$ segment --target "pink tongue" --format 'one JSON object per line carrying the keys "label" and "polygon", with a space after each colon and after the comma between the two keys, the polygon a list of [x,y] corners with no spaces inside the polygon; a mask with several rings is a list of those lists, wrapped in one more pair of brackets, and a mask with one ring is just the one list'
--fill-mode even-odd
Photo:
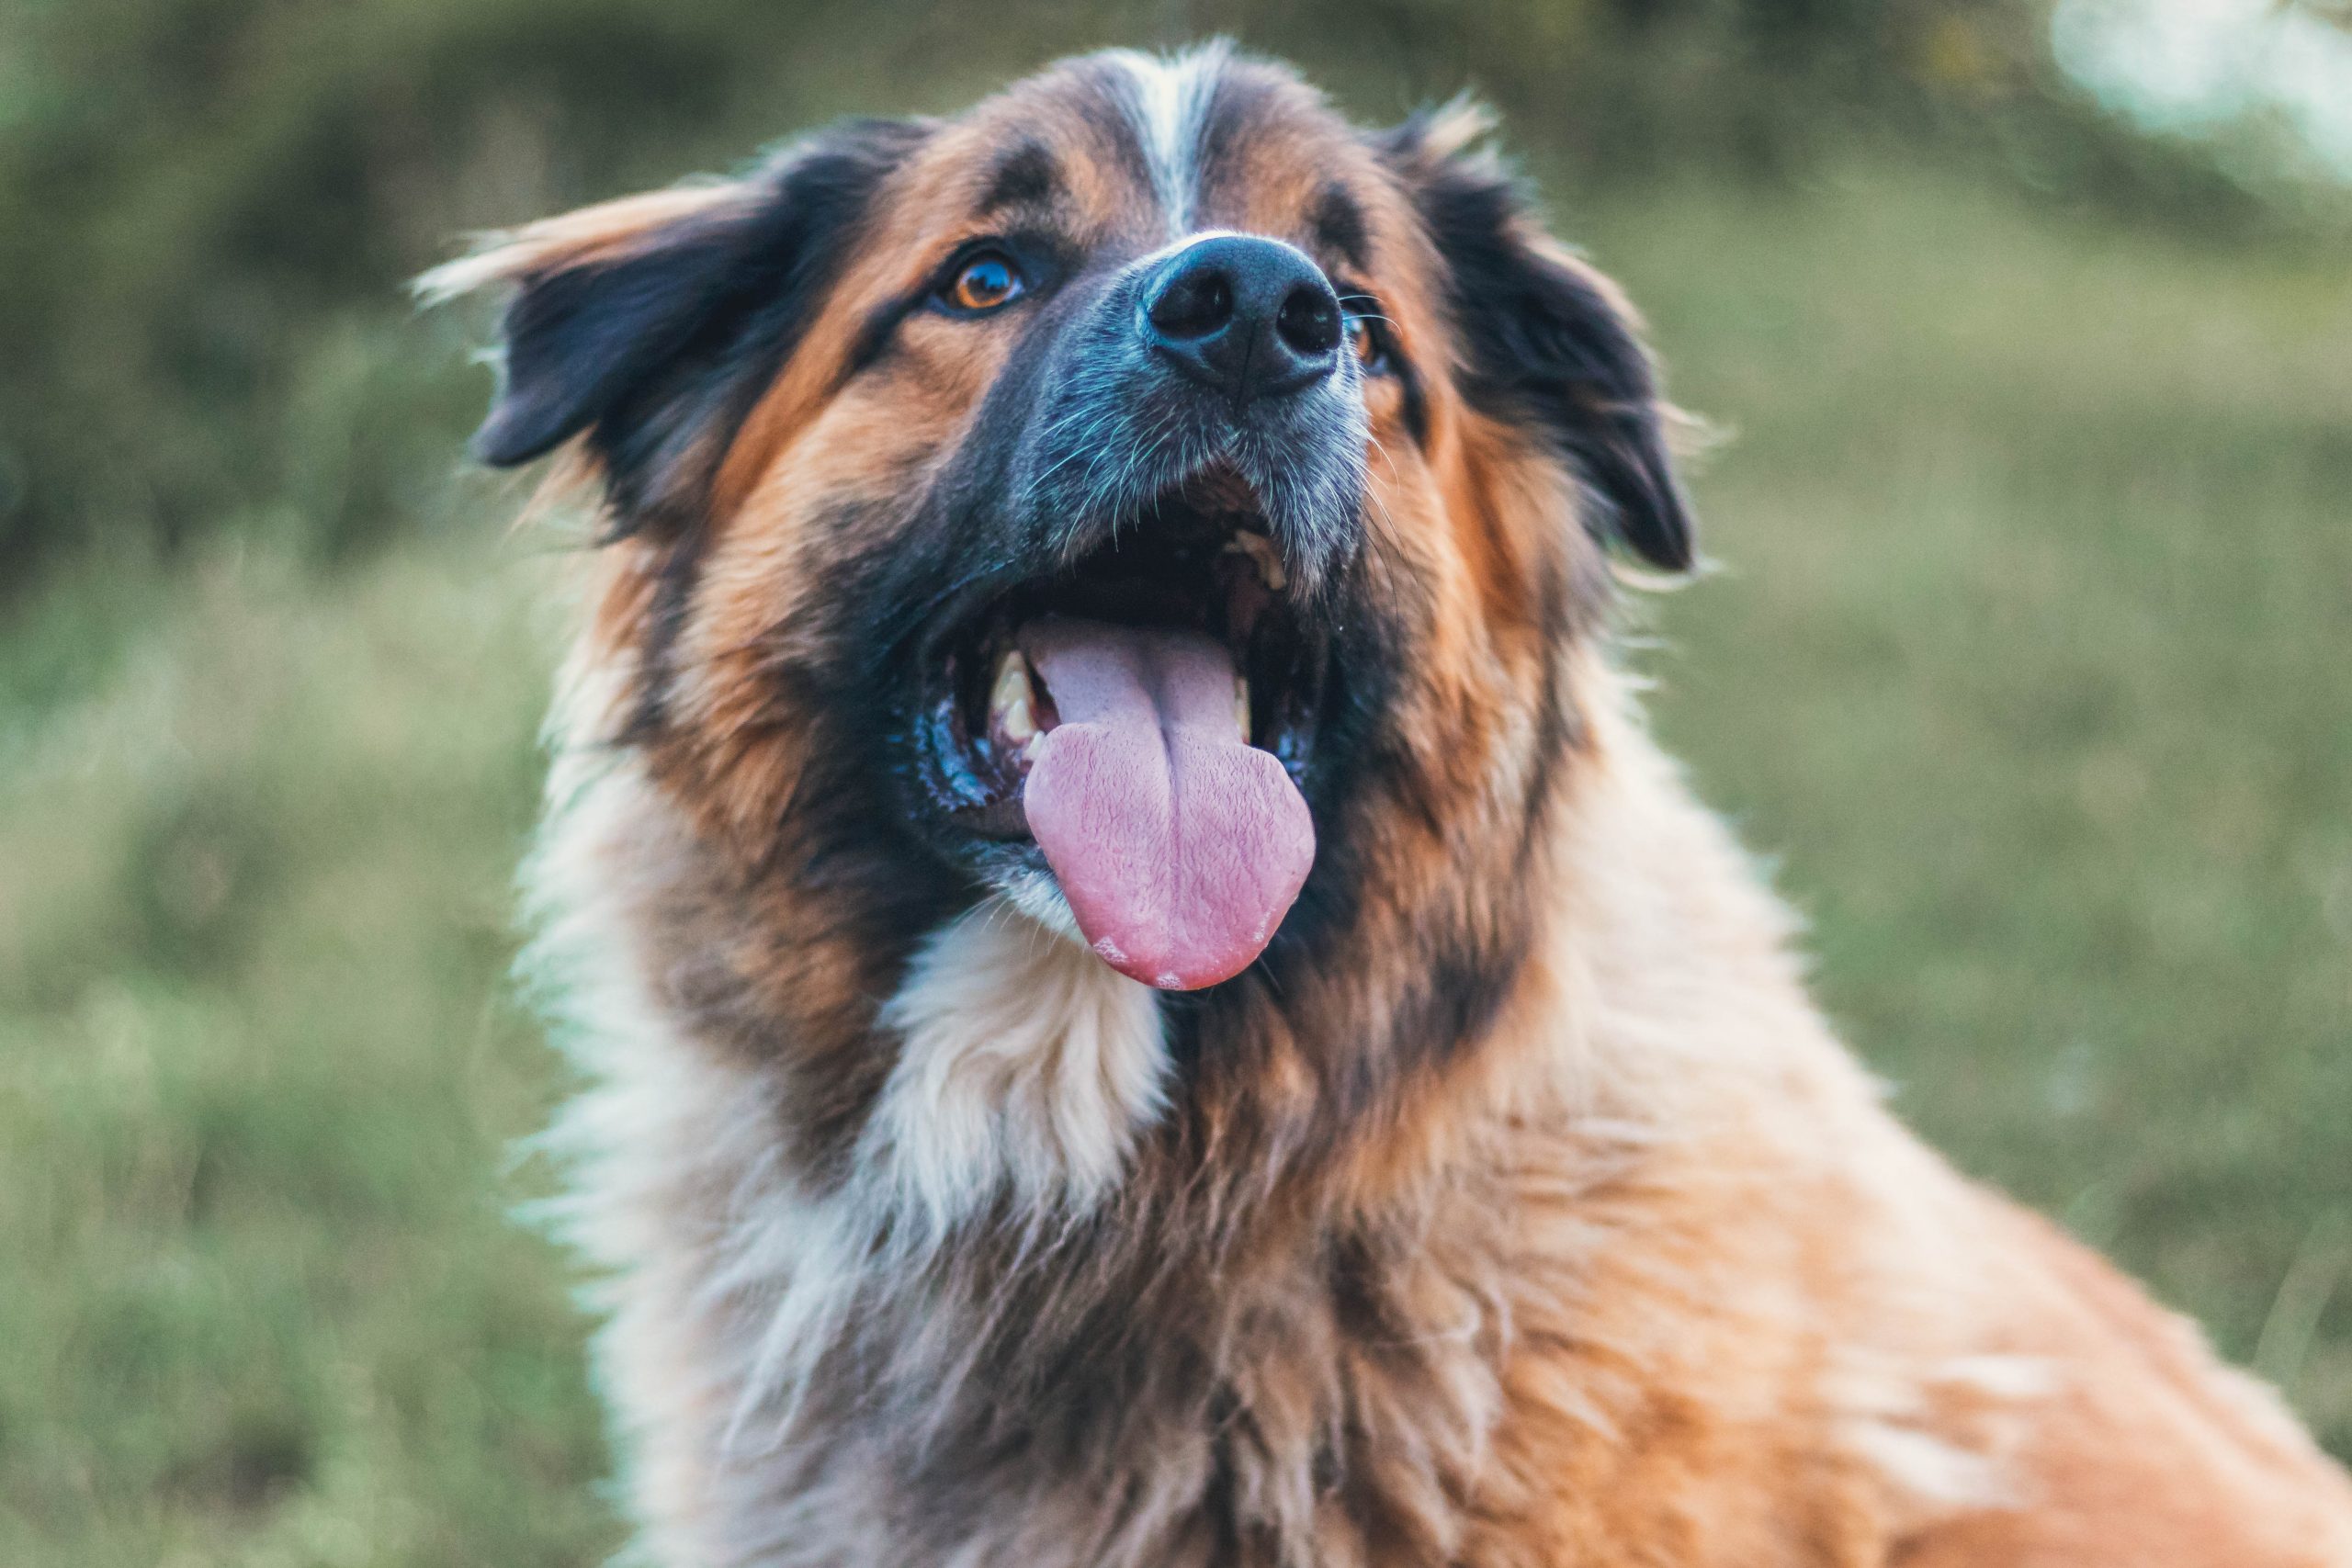
{"label": "pink tongue", "polygon": [[1107,963],[1135,978],[1161,988],[1193,989],[1224,981],[1254,961],[1294,901],[1312,863],[1316,845],[1308,809],[1277,757],[1245,743],[1236,709],[1234,664],[1222,646],[1204,635],[1054,618],[1025,626],[1019,639],[1058,712],[1059,723],[1037,741],[1023,794],[1027,819],[1088,941]]}

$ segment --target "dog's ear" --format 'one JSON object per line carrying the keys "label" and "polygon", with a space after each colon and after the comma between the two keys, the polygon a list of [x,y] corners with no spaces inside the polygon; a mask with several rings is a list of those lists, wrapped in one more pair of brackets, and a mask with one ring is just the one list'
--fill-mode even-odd
{"label": "dog's ear", "polygon": [[1475,406],[1544,428],[1599,505],[1593,523],[1659,568],[1686,571],[1695,559],[1694,520],[1668,451],[1668,428],[1679,416],[1665,400],[1635,314],[1614,285],[1544,231],[1531,214],[1521,185],[1482,143],[1492,121],[1477,106],[1458,102],[1378,135],[1374,146],[1404,182],[1445,265],[1451,308],[1463,338],[1464,392]]}
{"label": "dog's ear", "polygon": [[836,274],[877,184],[927,130],[920,121],[864,121],[831,130],[743,179],[691,186],[605,203],[495,237],[484,250],[425,275],[417,288],[435,300],[502,281],[516,286],[503,320],[503,367],[499,393],[472,446],[477,457],[496,467],[521,465],[581,434],[608,491],[616,534],[679,527],[694,521],[735,429],[786,362]]}

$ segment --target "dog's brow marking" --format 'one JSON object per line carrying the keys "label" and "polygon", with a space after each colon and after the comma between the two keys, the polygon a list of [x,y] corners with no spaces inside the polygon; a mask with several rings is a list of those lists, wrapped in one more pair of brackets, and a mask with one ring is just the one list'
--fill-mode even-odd
{"label": "dog's brow marking", "polygon": [[1113,51],[1109,58],[1129,74],[1136,92],[1123,103],[1136,134],[1171,235],[1181,237],[1191,230],[1193,200],[1199,175],[1198,155],[1216,88],[1229,52],[1223,44],[1209,44],[1170,60],[1131,51]]}
{"label": "dog's brow marking", "polygon": [[1006,208],[1041,203],[1052,197],[1059,186],[1060,174],[1051,151],[1039,141],[1022,141],[998,162],[989,186],[977,208],[978,216],[988,217]]}
{"label": "dog's brow marking", "polygon": [[1317,243],[1344,259],[1351,266],[1361,271],[1367,266],[1368,244],[1366,221],[1362,209],[1343,184],[1334,181],[1326,184],[1318,194],[1311,220]]}

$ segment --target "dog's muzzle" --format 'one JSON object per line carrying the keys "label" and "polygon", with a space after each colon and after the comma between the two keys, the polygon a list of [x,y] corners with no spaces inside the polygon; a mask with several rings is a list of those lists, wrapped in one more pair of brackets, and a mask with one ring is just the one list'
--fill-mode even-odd
{"label": "dog's muzzle", "polygon": [[1190,989],[1223,981],[1256,959],[1303,886],[1316,852],[1306,795],[1330,645],[1331,586],[1361,548],[1366,413],[1336,290],[1307,255],[1276,240],[1219,233],[1141,258],[1057,303],[976,428],[954,533],[974,569],[917,658],[919,765],[932,818],[967,863],[1001,883],[1048,869],[1091,946],[1113,965],[1153,986]]}
{"label": "dog's muzzle", "polygon": [[1358,547],[1368,427],[1354,358],[1344,352],[1341,308],[1333,286],[1311,259],[1282,241],[1219,233],[1136,260],[1105,283],[1058,332],[1009,475],[1018,513],[1032,536],[1072,559],[1100,546],[1114,530],[1149,525],[1152,502],[1214,470],[1231,471],[1251,490],[1287,570],[1308,595]]}

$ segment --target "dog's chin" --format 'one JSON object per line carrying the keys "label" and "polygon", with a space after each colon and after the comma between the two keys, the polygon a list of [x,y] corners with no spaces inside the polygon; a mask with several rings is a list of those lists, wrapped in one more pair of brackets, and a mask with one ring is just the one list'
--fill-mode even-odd
{"label": "dog's chin", "polygon": [[1047,867],[1041,865],[1007,868],[995,878],[993,890],[1015,911],[1054,937],[1081,947],[1091,948],[1059,884]]}
{"label": "dog's chin", "polygon": [[1250,486],[1223,469],[1174,487],[1100,531],[1102,542],[1068,563],[983,587],[946,609],[922,641],[911,679],[913,808],[933,843],[1045,930],[1088,946],[1115,966],[1155,987],[1189,990],[1229,977],[1264,948],[1310,868],[1315,846],[1306,800],[1330,652],[1329,618],[1301,588]]}

